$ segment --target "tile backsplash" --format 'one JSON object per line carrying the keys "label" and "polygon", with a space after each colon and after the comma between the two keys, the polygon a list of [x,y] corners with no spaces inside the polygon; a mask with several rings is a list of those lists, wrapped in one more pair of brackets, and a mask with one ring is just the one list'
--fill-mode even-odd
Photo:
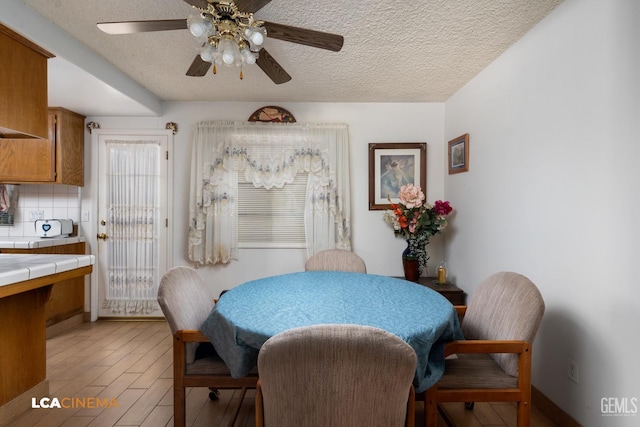
{"label": "tile backsplash", "polygon": [[39,185],[35,184],[20,184],[19,188],[18,203],[15,212],[13,226],[0,226],[0,236],[24,237],[35,236],[34,222],[38,219],[70,219],[75,223],[79,223],[81,207],[81,188],[74,186],[46,184]]}

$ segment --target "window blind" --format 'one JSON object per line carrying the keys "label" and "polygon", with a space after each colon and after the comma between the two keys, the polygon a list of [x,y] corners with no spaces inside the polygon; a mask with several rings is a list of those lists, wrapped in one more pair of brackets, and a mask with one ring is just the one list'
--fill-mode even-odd
{"label": "window blind", "polygon": [[294,179],[293,183],[286,184],[281,188],[274,187],[268,190],[254,187],[252,183],[242,181],[238,183],[238,247],[249,248],[306,248],[304,220],[305,199],[308,173],[298,173]]}

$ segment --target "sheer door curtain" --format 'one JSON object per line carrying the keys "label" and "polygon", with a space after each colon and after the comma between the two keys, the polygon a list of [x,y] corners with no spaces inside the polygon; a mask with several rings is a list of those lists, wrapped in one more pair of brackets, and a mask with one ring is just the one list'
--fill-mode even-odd
{"label": "sheer door curtain", "polygon": [[109,264],[108,269],[108,284],[105,290],[105,299],[104,306],[115,313],[138,313],[147,314],[159,308],[157,303],[159,254],[158,246],[159,208],[159,184],[161,149],[159,144],[146,141],[130,141],[114,140],[107,141],[108,165],[108,220],[107,224]]}
{"label": "sheer door curtain", "polygon": [[238,178],[243,179],[265,189],[280,188],[292,182],[298,173],[306,173],[308,177],[304,216],[306,245],[308,257],[321,250],[333,248],[351,250],[349,158],[349,133],[347,124],[308,124],[209,121],[197,123],[195,133],[192,156],[190,207],[189,259],[199,265],[227,263],[232,259],[238,259]]}

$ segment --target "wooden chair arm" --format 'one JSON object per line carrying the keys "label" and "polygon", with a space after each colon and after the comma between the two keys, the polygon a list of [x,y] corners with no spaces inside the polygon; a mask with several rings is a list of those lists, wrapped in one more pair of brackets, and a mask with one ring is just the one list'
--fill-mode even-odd
{"label": "wooden chair arm", "polygon": [[467,306],[465,305],[454,305],[454,307],[460,319],[465,315],[467,308]]}
{"label": "wooden chair arm", "polygon": [[209,340],[201,331],[197,330],[177,330],[174,336],[177,340],[181,340],[183,342],[209,342]]}
{"label": "wooden chair arm", "polygon": [[462,326],[463,319],[466,313],[467,307],[466,305],[454,305],[454,310],[455,308],[458,318],[460,326],[461,324]]}
{"label": "wooden chair arm", "polygon": [[457,340],[446,343],[445,348],[445,357],[458,353],[474,353],[478,354],[503,353],[514,353],[521,354],[529,351],[530,346],[529,342],[518,340]]}

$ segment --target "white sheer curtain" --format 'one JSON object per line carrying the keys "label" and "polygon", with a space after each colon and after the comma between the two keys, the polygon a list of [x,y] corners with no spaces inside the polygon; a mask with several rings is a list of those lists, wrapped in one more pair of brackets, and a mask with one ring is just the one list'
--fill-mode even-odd
{"label": "white sheer curtain", "polygon": [[107,185],[108,203],[107,239],[109,258],[108,284],[105,290],[105,298],[104,307],[116,313],[142,313],[147,314],[159,308],[157,302],[159,253],[158,249],[159,203],[159,171],[161,148],[159,144],[146,141],[133,141],[112,140],[106,141],[108,160],[108,181]]}
{"label": "white sheer curtain", "polygon": [[189,259],[200,265],[222,263],[238,258],[237,219],[237,186],[239,173],[256,187],[279,188],[292,182],[298,172],[308,173],[307,193],[305,211],[305,228],[308,256],[322,249],[335,248],[350,249],[350,196],[348,126],[343,124],[296,124],[210,121],[199,123],[196,127],[192,156],[190,214]]}

